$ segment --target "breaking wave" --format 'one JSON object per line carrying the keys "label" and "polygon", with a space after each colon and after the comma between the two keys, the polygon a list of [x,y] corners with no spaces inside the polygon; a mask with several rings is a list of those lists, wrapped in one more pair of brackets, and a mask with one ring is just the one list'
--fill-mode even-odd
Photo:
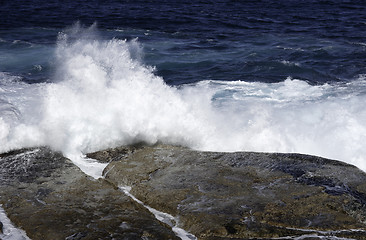
{"label": "breaking wave", "polygon": [[296,152],[317,155],[349,162],[366,171],[366,150],[364,146],[366,139],[366,110],[363,106],[366,100],[366,84],[364,75],[347,84],[329,84],[313,86],[302,80],[288,78],[281,83],[263,83],[239,81],[230,82],[209,80],[177,87],[168,86],[162,78],[154,74],[154,68],[143,64],[141,60],[142,48],[137,40],[128,41],[119,39],[105,40],[98,39],[94,27],[82,30],[78,25],[59,34],[55,55],[57,69],[50,83],[28,84],[17,80],[16,76],[5,73],[0,73],[0,151],[7,151],[15,148],[47,145],[63,152],[67,157],[116,146],[130,144],[142,141],[151,144],[158,142],[184,145],[195,149],[215,151],[241,151]]}

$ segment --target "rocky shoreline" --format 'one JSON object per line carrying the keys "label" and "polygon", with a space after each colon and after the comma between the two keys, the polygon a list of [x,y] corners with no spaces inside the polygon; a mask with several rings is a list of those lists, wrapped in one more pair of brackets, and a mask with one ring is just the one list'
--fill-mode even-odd
{"label": "rocky shoreline", "polygon": [[1,192],[0,201],[8,216],[15,225],[26,231],[28,237],[34,240],[59,239],[75,240],[81,239],[178,239],[169,227],[157,220],[148,210],[136,203],[108,181],[101,179],[96,180],[84,174],[69,160],[65,158],[59,153],[53,152],[47,148],[22,150],[0,155],[2,183],[0,187]]}
{"label": "rocky shoreline", "polygon": [[245,152],[231,153],[200,152],[177,146],[161,145],[152,146],[137,145],[110,149],[88,154],[87,156],[108,164],[103,173],[104,177],[96,180],[86,175],[69,160],[58,153],[46,148],[22,149],[7,153],[0,154],[0,203],[15,226],[24,229],[30,239],[179,239],[169,223],[158,221],[151,212],[121,191],[120,187],[130,187],[130,193],[145,204],[157,210],[174,216],[178,222],[178,226],[192,234],[199,239],[366,239],[366,174],[354,166],[340,162],[312,156],[298,154],[256,153]]}

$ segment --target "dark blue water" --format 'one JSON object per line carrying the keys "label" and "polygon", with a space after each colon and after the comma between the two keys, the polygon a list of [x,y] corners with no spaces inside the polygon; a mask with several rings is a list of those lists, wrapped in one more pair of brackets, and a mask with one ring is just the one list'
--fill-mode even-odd
{"label": "dark blue water", "polygon": [[[144,47],[144,61],[150,65],[156,66],[156,74],[163,77],[167,83],[175,85],[210,79],[230,81],[238,80],[268,82],[280,82],[290,76],[314,84],[321,84],[327,82],[349,81],[366,72],[366,3],[362,1],[303,1],[299,0],[267,1],[94,1],[15,1],[2,1],[0,12],[0,37],[2,41],[0,45],[0,71],[10,72],[22,75],[25,81],[33,82],[45,81],[52,72],[52,59],[49,54],[56,43],[57,33],[78,21],[87,27],[96,22],[102,38],[132,39],[138,37],[140,42]],[[36,65],[42,66],[42,72],[38,71]],[[30,44],[38,50],[29,49]]]}

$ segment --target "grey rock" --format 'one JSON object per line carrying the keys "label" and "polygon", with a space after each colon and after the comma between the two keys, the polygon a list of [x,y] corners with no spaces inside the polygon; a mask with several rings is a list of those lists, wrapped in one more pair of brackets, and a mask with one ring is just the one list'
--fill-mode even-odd
{"label": "grey rock", "polygon": [[77,233],[76,233],[72,235],[65,238],[65,240],[79,240],[86,237],[88,234],[87,232],[79,232]]}
{"label": "grey rock", "polygon": [[132,187],[131,193],[146,204],[161,211],[169,213],[179,218],[181,227],[189,231],[200,239],[238,239],[257,238],[261,239],[274,238],[292,239],[296,236],[302,236],[306,239],[345,238],[366,239],[366,174],[354,166],[337,161],[311,156],[298,154],[260,153],[241,152],[237,153],[223,153],[194,151],[186,148],[162,145],[146,146],[122,147],[95,153],[89,155],[106,162],[110,162],[104,171],[106,179],[116,186],[125,185]]}
{"label": "grey rock", "polygon": [[0,203],[15,226],[22,228],[32,240],[40,239],[44,240],[51,239],[140,239],[148,235],[150,239],[177,239],[170,227],[160,222],[147,210],[124,194],[115,186],[103,179],[96,180],[87,176],[69,160],[63,157],[60,153],[54,152],[47,148],[38,148],[34,149],[24,149],[11,152],[0,155]]}
{"label": "grey rock", "polygon": [[70,240],[99,239],[178,239],[169,226],[156,220],[153,215],[119,190],[117,186],[132,186],[131,193],[144,203],[158,210],[176,216],[179,220],[179,226],[201,239],[342,239],[366,239],[366,174],[355,167],[341,162],[317,157],[298,154],[260,153],[241,152],[235,153],[200,152],[181,147],[164,145],[148,146],[138,144],[133,146],[114,148],[88,154],[88,156],[110,164],[104,169],[105,179],[93,179],[85,175],[69,160],[47,148],[23,149],[0,154],[0,203],[13,223],[26,231],[30,239],[66,239]]}

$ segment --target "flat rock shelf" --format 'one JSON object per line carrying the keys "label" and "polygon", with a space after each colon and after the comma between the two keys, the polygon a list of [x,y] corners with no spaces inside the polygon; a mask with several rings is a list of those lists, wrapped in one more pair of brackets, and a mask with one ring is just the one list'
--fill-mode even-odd
{"label": "flat rock shelf", "polygon": [[50,240],[65,239],[70,240],[85,239],[178,239],[169,226],[158,221],[149,211],[126,195],[108,181],[101,179],[96,180],[86,175],[73,164],[70,160],[65,158],[59,153],[53,152],[47,148],[24,149],[0,155],[0,176],[1,180],[0,191],[0,202],[14,225],[26,231],[28,237],[34,240]]}
{"label": "flat rock shelf", "polygon": [[366,239],[366,174],[354,166],[337,161],[312,156],[297,154],[263,153],[240,152],[234,153],[207,152],[195,151],[187,148],[160,144],[152,146],[138,145],[120,147],[87,154],[86,156],[108,164],[103,173],[104,178],[94,179],[86,175],[74,165],[72,161],[47,148],[23,149],[0,154],[0,203],[10,219],[16,227],[24,230],[30,239],[179,239],[168,224],[159,221],[143,206],[119,189],[128,188],[130,194],[147,206],[171,215],[177,220],[179,227],[201,239]]}

